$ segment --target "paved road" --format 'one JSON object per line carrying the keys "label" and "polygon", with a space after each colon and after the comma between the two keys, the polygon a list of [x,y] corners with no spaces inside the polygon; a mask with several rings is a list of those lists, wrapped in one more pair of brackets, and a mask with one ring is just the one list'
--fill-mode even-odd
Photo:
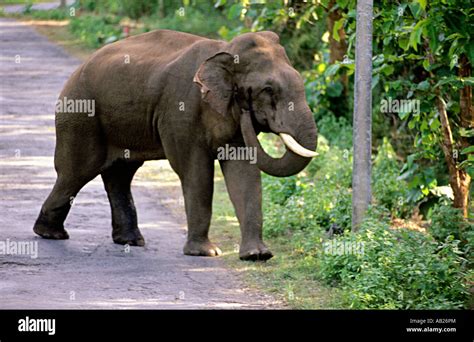
{"label": "paved road", "polygon": [[[169,168],[166,162],[148,162],[138,173],[132,185],[141,229],[148,245],[144,248],[132,247],[129,253],[121,246],[112,243],[109,205],[100,177],[87,185],[77,197],[65,225],[71,240],[59,241],[44,240],[33,234],[32,227],[42,204],[54,183],[55,175],[53,166],[54,138],[54,103],[66,79],[80,63],[29,27],[11,19],[0,19],[0,244],[26,242],[38,243],[38,258],[33,258],[29,255],[0,254],[0,308],[156,308],[271,308],[276,304],[273,299],[246,288],[234,272],[225,268],[220,258],[204,258],[184,256],[181,251],[186,236],[182,205],[167,192],[169,188],[147,179],[146,174]],[[171,212],[163,202],[176,201],[177,215]]]}

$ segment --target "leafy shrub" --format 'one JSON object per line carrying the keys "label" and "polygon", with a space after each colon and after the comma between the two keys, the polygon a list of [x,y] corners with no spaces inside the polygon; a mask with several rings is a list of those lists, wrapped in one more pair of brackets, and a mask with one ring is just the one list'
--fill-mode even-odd
{"label": "leafy shrub", "polygon": [[344,236],[335,238],[360,242],[364,242],[364,254],[345,254],[341,255],[327,254],[321,251],[318,258],[319,266],[318,273],[321,278],[331,285],[336,284],[342,288],[345,295],[344,299],[349,307],[356,308],[417,309],[445,309],[462,308],[468,297],[462,254],[458,247],[459,241],[451,238],[440,244],[428,235],[418,232],[405,229],[395,231],[389,228],[388,223],[372,217],[368,217],[363,224],[360,231],[356,234],[347,232]]}
{"label": "leafy shrub", "polygon": [[[133,34],[151,31],[157,29],[167,29],[191,33],[204,36],[214,37],[218,36],[217,31],[223,24],[227,22],[225,17],[218,12],[210,10],[206,12],[207,5],[203,5],[198,7],[186,6],[180,9],[174,5],[167,8],[166,16],[162,18],[156,8],[156,1],[152,3],[145,1],[134,1],[122,0],[118,2],[104,2],[99,4],[94,1],[82,1],[81,8],[90,11],[71,18],[70,29],[73,34],[77,36],[89,46],[95,48],[100,47],[108,42],[112,42],[120,38],[122,29],[120,23],[122,19],[140,19],[141,26],[135,30]],[[67,12],[57,10],[57,13],[61,13],[67,16]],[[208,13],[212,13],[212,19],[210,19]]]}
{"label": "leafy shrub", "polygon": [[276,178],[264,175],[263,180],[264,211],[265,235],[270,236],[282,235],[286,232],[292,231],[331,230],[343,231],[350,228],[352,207],[350,190],[352,157],[348,150],[342,150],[337,147],[328,148],[327,140],[320,135],[319,144],[319,156],[311,161],[305,172],[289,178]]}
{"label": "leafy shrub", "polygon": [[119,17],[113,15],[99,16],[87,14],[71,18],[70,25],[70,31],[77,36],[89,46],[95,48],[102,46],[108,38],[115,37],[119,37],[121,33],[121,29],[119,25],[120,19]]}
{"label": "leafy shrub", "polygon": [[441,243],[450,240],[460,240],[460,245],[468,262],[473,263],[472,254],[474,250],[474,225],[468,221],[463,219],[461,209],[455,208],[450,205],[437,204],[433,209],[431,213],[431,223],[428,229],[432,236]]}
{"label": "leafy shrub", "polygon": [[342,187],[347,188],[351,187],[352,177],[352,151],[348,149],[342,149],[336,146],[330,146],[328,140],[322,135],[320,135],[318,141],[318,150],[319,156],[313,159],[305,170],[307,172],[309,180],[316,184],[329,183],[335,187]]}
{"label": "leafy shrub", "polygon": [[284,178],[270,177],[264,177],[264,187],[266,192],[268,192],[268,198],[269,202],[274,203],[280,205],[284,205],[288,198],[292,196],[296,191],[297,188],[296,183],[296,177],[295,176],[291,177]]}
{"label": "leafy shrub", "polygon": [[436,205],[433,209],[431,215],[431,224],[429,228],[431,235],[440,241],[444,241],[449,236],[453,236],[453,238],[460,240],[474,228],[474,227],[465,220],[463,218],[461,209],[455,208],[451,206],[443,205]]}
{"label": "leafy shrub", "polygon": [[[193,7],[184,7],[184,15],[180,15],[177,10],[170,13],[164,18],[160,18],[156,15],[141,18],[144,24],[144,31],[149,31],[157,29],[167,29],[190,33],[198,35],[217,38],[218,36],[217,32],[221,26],[227,22],[226,18],[218,12],[211,10],[207,12]],[[212,13],[212,18],[209,18],[209,13]]]}
{"label": "leafy shrub", "polygon": [[377,204],[382,206],[389,210],[393,216],[404,217],[409,213],[409,209],[407,199],[406,183],[402,180],[399,179],[400,166],[396,159],[396,154],[387,138],[383,138],[383,143],[379,146],[378,153],[373,164],[373,194]]}
{"label": "leafy shrub", "polygon": [[26,14],[31,14],[32,17],[36,19],[45,20],[61,20],[68,19],[69,15],[68,10],[60,9],[54,9],[50,10],[43,10],[35,11],[37,10],[32,10],[28,13]]}
{"label": "leafy shrub", "polygon": [[[79,7],[84,10],[91,12],[95,12],[101,15],[110,14],[131,17],[129,18],[137,19],[143,16],[152,14],[158,12],[158,0],[103,0],[99,1],[95,0],[79,0]],[[166,8],[176,8],[180,3],[167,1]]]}
{"label": "leafy shrub", "polygon": [[336,146],[342,149],[350,149],[352,145],[352,128],[350,124],[345,117],[341,117],[337,118],[333,115],[330,114],[323,117],[317,121],[318,130],[320,134],[327,138],[330,145],[332,146]]}

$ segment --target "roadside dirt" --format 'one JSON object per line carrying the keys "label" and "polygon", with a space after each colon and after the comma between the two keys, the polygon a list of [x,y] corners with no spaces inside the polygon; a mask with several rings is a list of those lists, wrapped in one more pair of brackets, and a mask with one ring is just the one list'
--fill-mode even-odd
{"label": "roadside dirt", "polygon": [[14,20],[1,18],[0,23],[0,222],[0,242],[38,242],[38,258],[27,255],[0,254],[0,309],[136,308],[143,309],[243,308],[275,308],[281,305],[272,298],[246,287],[236,272],[226,268],[221,259],[183,256],[182,252],[186,230],[180,190],[177,183],[151,181],[146,175],[152,173],[170,173],[168,162],[147,162],[138,172],[133,183],[133,192],[138,213],[139,225],[147,243],[146,248],[133,247],[129,250],[112,242],[109,204],[100,177],[88,184],[76,198],[66,224],[71,239],[63,241],[44,240],[34,235],[32,227],[42,204],[54,184],[55,176],[53,157],[55,140],[54,121],[54,104],[64,83],[80,62],[40,35],[31,27]]}

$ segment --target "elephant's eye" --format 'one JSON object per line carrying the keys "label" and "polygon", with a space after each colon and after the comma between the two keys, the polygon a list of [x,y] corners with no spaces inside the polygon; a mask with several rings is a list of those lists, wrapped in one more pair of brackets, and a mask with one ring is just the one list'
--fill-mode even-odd
{"label": "elephant's eye", "polygon": [[271,96],[274,94],[272,87],[268,86],[266,87],[261,91]]}
{"label": "elephant's eye", "polygon": [[269,86],[267,86],[261,91],[264,93],[268,95],[270,99],[271,103],[271,106],[274,111],[276,108],[276,97],[273,88]]}

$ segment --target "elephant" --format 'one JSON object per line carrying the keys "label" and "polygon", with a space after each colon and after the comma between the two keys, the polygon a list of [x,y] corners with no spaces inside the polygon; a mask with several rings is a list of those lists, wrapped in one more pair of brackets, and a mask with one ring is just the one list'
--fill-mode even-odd
{"label": "elephant", "polygon": [[[195,256],[218,256],[222,251],[207,238],[211,219],[214,181],[214,166],[218,150],[221,146],[252,148],[256,153],[256,162],[238,159],[219,160],[228,192],[240,224],[241,238],[239,257],[243,260],[267,260],[273,256],[262,237],[262,198],[261,171],[276,177],[290,176],[302,171],[316,154],[317,128],[311,111],[306,101],[303,78],[291,65],[277,34],[270,31],[244,33],[227,42],[169,30],[157,30],[133,36],[105,46],[95,52],[69,77],[57,101],[65,99],[69,105],[57,106],[55,115],[56,143],[54,162],[57,177],[54,187],[42,206],[33,231],[45,239],[69,239],[63,223],[71,207],[71,201],[84,185],[100,174],[110,202],[112,217],[112,238],[115,243],[133,246],[143,246],[145,241],[138,227],[136,210],[131,192],[131,183],[135,173],[147,160],[167,159],[181,181],[188,229],[183,254]],[[273,133],[280,136],[287,149],[281,158],[274,158],[265,152],[256,136],[261,132]],[[86,106],[68,106],[84,102],[93,103],[93,111],[86,110]]]}

